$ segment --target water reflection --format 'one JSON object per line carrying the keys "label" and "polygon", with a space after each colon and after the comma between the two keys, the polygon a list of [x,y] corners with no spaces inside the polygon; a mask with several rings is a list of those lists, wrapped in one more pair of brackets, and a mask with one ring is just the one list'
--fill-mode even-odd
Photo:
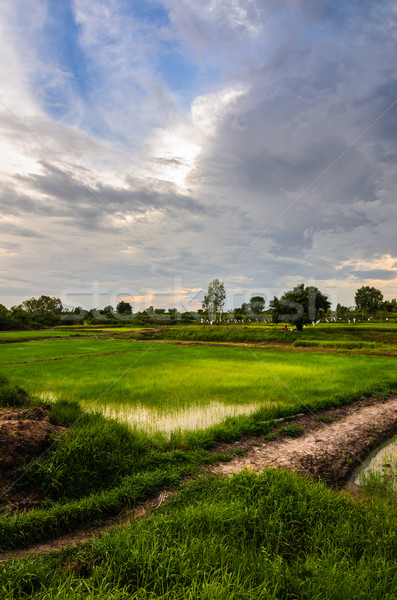
{"label": "water reflection", "polygon": [[[167,411],[159,411],[155,409],[151,409],[143,405],[131,405],[107,404],[101,407],[101,412],[107,417],[113,418],[127,423],[140,429],[143,429],[150,433],[159,432],[169,434],[173,431],[178,430],[193,430],[206,428],[220,422],[225,418],[229,416],[234,416],[250,414],[264,405],[260,402],[242,405],[226,405],[217,401],[213,401],[202,406],[196,405],[182,409],[181,408]],[[86,407],[92,410],[93,406],[91,405]]]}
{"label": "water reflection", "polygon": [[397,491],[397,437],[395,437],[389,441],[374,452],[369,457],[355,474],[353,477],[353,481],[354,485],[359,486],[365,485],[369,478],[374,475],[382,481],[387,482],[390,487]]}

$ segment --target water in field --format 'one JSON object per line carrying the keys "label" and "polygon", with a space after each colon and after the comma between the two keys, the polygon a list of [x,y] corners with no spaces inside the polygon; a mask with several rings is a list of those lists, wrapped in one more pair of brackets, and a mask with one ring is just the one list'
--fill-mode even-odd
{"label": "water in field", "polygon": [[[246,404],[225,404],[215,400],[203,405],[193,404],[187,407],[171,407],[167,410],[159,410],[140,404],[122,404],[114,402],[104,402],[100,404],[80,402],[86,411],[100,411],[105,417],[115,419],[151,433],[158,432],[169,435],[174,431],[188,431],[206,428],[218,423],[227,417],[250,414],[262,407],[271,405],[272,403],[263,401]],[[52,403],[59,399],[57,395],[50,391],[44,391],[39,394],[41,400]]]}
{"label": "water in field", "polygon": [[397,491],[397,438],[396,436],[374,452],[369,457],[358,470],[354,475],[352,479],[352,483],[357,486],[380,483],[386,484],[388,488]]}
{"label": "water in field", "polygon": [[217,401],[213,401],[204,405],[194,405],[184,408],[177,408],[164,411],[159,411],[155,409],[151,409],[141,404],[133,405],[106,404],[101,407],[101,412],[107,417],[114,418],[151,433],[156,432],[161,432],[169,435],[172,431],[181,430],[193,430],[206,428],[220,422],[227,417],[240,415],[249,414],[262,407],[264,402],[240,405],[226,405]]}

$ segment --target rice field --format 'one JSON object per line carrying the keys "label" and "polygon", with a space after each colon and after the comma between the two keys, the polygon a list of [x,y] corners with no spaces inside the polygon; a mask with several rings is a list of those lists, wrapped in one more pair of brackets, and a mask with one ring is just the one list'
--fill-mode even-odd
{"label": "rice field", "polygon": [[[216,599],[362,599],[392,600],[397,594],[395,493],[390,483],[392,458],[388,456],[380,474],[373,469],[363,479],[365,499],[355,500],[290,472],[269,469],[258,475],[244,472],[227,479],[214,476],[196,477],[202,465],[232,458],[213,452],[218,442],[233,442],[245,435],[268,436],[274,424],[273,418],[339,404],[371,395],[388,394],[397,388],[397,376],[394,357],[346,353],[333,353],[291,348],[286,352],[264,346],[179,345],[158,340],[90,338],[58,340],[54,339],[0,344],[0,372],[4,391],[19,398],[23,392],[11,382],[52,403],[49,422],[70,428],[42,457],[24,469],[19,489],[41,494],[45,500],[41,506],[13,515],[4,510],[0,517],[0,549],[11,549],[48,539],[102,522],[167,490],[177,491],[174,498],[125,526],[116,528],[89,543],[47,554],[3,563],[0,573],[0,596],[6,600],[27,599],[111,598]],[[327,331],[319,340],[330,339]]]}
{"label": "rice field", "polygon": [[159,343],[155,341],[140,342],[103,339],[71,339],[0,345],[0,369],[11,381],[22,384],[32,393],[49,401],[60,399],[76,401],[86,408],[125,422],[149,432],[200,429],[221,422],[225,417],[251,413],[260,409],[268,410],[277,409],[298,412],[336,402],[343,398],[358,397],[374,389],[393,384],[397,379],[394,359],[387,357],[293,352],[283,353],[276,350],[263,350],[244,347],[188,346]]}

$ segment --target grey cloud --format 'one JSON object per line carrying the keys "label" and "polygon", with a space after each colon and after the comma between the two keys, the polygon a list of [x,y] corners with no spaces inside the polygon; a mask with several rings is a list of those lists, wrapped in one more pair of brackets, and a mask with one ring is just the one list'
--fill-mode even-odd
{"label": "grey cloud", "polygon": [[391,271],[379,269],[372,270],[353,270],[352,273],[361,279],[369,279],[390,280],[397,279],[397,271]]}
{"label": "grey cloud", "polygon": [[32,238],[45,239],[46,235],[36,230],[30,229],[14,224],[5,223],[0,222],[0,233],[8,235],[14,235],[18,238]]}
{"label": "grey cloud", "polygon": [[[212,135],[203,141],[203,149],[186,184],[194,191],[178,192],[172,184],[136,177],[129,153],[120,151],[121,168],[116,151],[107,158],[105,146],[76,133],[66,134],[66,125],[36,120],[33,128],[57,150],[57,161],[41,147],[37,155],[45,158],[42,175],[18,176],[16,189],[4,188],[0,198],[5,214],[26,215],[25,266],[20,267],[21,278],[28,279],[25,273],[50,273],[57,286],[67,287],[72,278],[84,282],[97,278],[115,287],[167,289],[176,275],[188,286],[206,285],[213,276],[246,277],[247,287],[272,289],[300,277],[308,280],[351,281],[353,287],[360,277],[393,281],[395,274],[382,269],[363,271],[347,267],[336,271],[335,266],[349,260],[353,262],[381,254],[392,254],[395,247],[396,131],[397,106],[371,127],[397,95],[394,67],[396,50],[390,2],[289,0],[284,3],[242,0],[232,5],[246,11],[240,24],[227,1],[198,3],[194,0],[166,0],[171,12],[171,27],[161,32],[165,39],[181,41],[180,51],[189,57],[198,56],[203,69],[209,67],[207,81],[198,94],[226,88],[243,88],[248,91],[228,107]],[[116,123],[118,132],[128,123],[135,146],[146,148],[140,126],[131,128],[138,105],[119,118],[119,101],[111,106],[118,93],[116,88],[97,109],[91,123],[107,118],[104,106],[111,108],[108,124]],[[126,190],[98,183],[84,186],[94,174],[80,165],[97,164],[115,164],[116,174],[125,173]],[[23,148],[31,149],[32,141],[20,125],[7,121],[3,130]],[[149,118],[164,127],[152,99],[144,111],[145,129]],[[109,214],[134,216],[130,231],[119,222],[110,223]],[[29,216],[38,218],[34,236],[45,238],[45,244],[29,236]],[[49,254],[55,252],[50,239],[56,240],[58,275],[49,264]],[[180,165],[184,158],[177,156],[171,159],[159,159],[159,164]],[[154,257],[134,237],[134,232],[154,250]],[[144,217],[150,208],[158,212],[158,220]],[[344,152],[361,136],[354,148]],[[80,161],[87,151],[88,161]]]}
{"label": "grey cloud", "polygon": [[[194,198],[176,193],[166,192],[159,192],[150,187],[144,188],[140,182],[141,188],[122,190],[99,184],[94,187],[89,186],[76,179],[75,175],[48,163],[42,163],[44,174],[33,174],[29,176],[18,176],[17,178],[27,189],[31,189],[33,197],[38,193],[45,195],[45,200],[36,200],[26,194],[7,191],[13,195],[11,203],[7,198],[7,194],[1,195],[7,211],[12,214],[25,213],[63,218],[63,223],[92,231],[96,229],[100,231],[111,230],[110,226],[105,224],[104,217],[112,214],[115,218],[112,228],[116,227],[120,230],[128,226],[121,221],[117,224],[119,212],[127,211],[133,214],[144,214],[149,208],[162,209],[172,217],[181,220],[180,212],[205,216],[211,213],[211,209],[204,206]],[[130,183],[135,183],[131,178]]]}

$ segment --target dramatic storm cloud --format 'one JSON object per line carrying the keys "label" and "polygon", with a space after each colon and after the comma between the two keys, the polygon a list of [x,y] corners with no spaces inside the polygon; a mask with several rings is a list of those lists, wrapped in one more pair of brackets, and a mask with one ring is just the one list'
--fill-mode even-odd
{"label": "dramatic storm cloud", "polygon": [[206,285],[215,276],[226,282],[229,308],[260,292],[269,299],[297,282],[313,283],[329,294],[333,302],[352,304],[355,290],[363,284],[379,287],[387,299],[397,295],[396,201],[397,177],[397,8],[393,1],[235,0],[61,0],[4,0],[0,17],[2,44],[0,106],[0,215],[1,303],[9,306],[39,293],[61,296],[65,303],[102,306],[121,297],[134,297],[135,307],[174,305],[186,309],[199,307]]}

